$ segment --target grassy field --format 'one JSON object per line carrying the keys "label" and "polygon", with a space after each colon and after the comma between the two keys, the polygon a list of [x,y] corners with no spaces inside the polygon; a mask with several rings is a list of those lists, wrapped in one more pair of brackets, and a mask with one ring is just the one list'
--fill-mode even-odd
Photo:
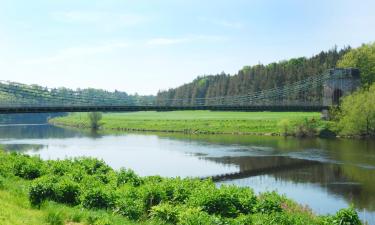
{"label": "grassy field", "polygon": [[[102,125],[102,129],[109,130],[144,131],[184,132],[187,133],[215,133],[254,134],[276,134],[280,133],[280,128],[278,124],[281,120],[285,119],[289,120],[292,124],[302,120],[306,118],[319,120],[320,113],[312,112],[233,112],[211,111],[173,111],[169,112],[142,112],[120,113],[107,113],[103,114]],[[68,116],[50,119],[50,123],[54,124],[84,128],[90,128],[89,120],[86,113],[73,113]]]}

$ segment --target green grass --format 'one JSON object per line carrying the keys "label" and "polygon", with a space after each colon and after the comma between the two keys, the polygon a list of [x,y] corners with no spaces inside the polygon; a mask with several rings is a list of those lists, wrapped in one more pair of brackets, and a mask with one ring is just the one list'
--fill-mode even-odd
{"label": "green grass", "polygon": [[[102,129],[107,130],[147,131],[157,131],[195,133],[210,133],[261,134],[280,133],[279,122],[284,119],[288,120],[293,124],[306,118],[319,120],[320,113],[312,112],[233,112],[211,111],[173,111],[169,112],[143,112],[121,113],[107,113],[103,114],[102,125]],[[66,117],[54,118],[50,120],[51,123],[61,125],[78,127],[89,128],[89,121],[86,113],[73,113]]]}
{"label": "green grass", "polygon": [[101,210],[89,210],[78,207],[72,207],[65,205],[52,202],[45,202],[40,209],[31,206],[28,197],[28,193],[30,182],[16,177],[6,178],[4,186],[0,190],[0,225],[42,225],[67,224],[71,225],[86,224],[102,224],[97,221],[109,221],[109,224],[118,225],[132,225],[139,224],[147,225],[155,224],[157,223],[145,222],[133,222],[119,215],[115,215],[109,212]]}

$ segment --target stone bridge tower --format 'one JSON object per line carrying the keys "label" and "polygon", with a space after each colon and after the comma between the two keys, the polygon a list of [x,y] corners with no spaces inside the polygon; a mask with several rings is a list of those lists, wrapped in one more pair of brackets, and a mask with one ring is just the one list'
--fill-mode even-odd
{"label": "stone bridge tower", "polygon": [[361,84],[359,70],[354,68],[337,68],[335,69],[331,69],[327,71],[327,80],[323,84],[323,106],[327,106],[338,105],[340,102],[341,97],[349,94],[356,90]]}

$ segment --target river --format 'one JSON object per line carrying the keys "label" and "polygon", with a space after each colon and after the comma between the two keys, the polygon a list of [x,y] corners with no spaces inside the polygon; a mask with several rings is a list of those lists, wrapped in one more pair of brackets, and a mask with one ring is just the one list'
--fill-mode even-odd
{"label": "river", "polygon": [[66,129],[45,124],[33,125],[19,124],[17,125],[0,125],[0,144],[8,151],[16,151],[39,156],[44,159],[58,159],[85,156],[100,158],[116,169],[123,167],[130,168],[142,176],[152,175],[190,177],[202,177],[213,176],[218,185],[225,183],[251,187],[257,192],[277,190],[303,205],[307,205],[315,212],[321,214],[334,213],[339,209],[354,204],[362,220],[375,225],[375,140],[313,139],[303,139],[261,136],[217,135],[198,135],[139,133],[105,134],[95,134],[85,131]]}

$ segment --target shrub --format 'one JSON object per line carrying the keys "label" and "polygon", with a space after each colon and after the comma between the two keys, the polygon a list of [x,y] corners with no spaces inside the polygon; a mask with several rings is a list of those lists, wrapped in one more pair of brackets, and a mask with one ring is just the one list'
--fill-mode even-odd
{"label": "shrub", "polygon": [[313,118],[311,119],[309,119],[305,118],[304,120],[297,122],[296,126],[295,127],[295,135],[298,137],[312,137],[316,135],[317,133],[319,124],[318,124],[317,120]]}
{"label": "shrub", "polygon": [[18,176],[25,179],[34,179],[40,177],[42,174],[43,164],[40,158],[32,157],[25,155],[20,155],[16,154],[14,157],[13,162],[13,171],[14,175]]}
{"label": "shrub", "polygon": [[262,193],[258,198],[258,201],[256,205],[255,206],[255,211],[259,213],[267,213],[267,214],[275,212],[282,212],[282,203],[286,201],[286,199],[275,192],[264,192],[266,193]]}
{"label": "shrub", "polygon": [[167,200],[167,197],[165,191],[160,183],[148,183],[141,186],[140,187],[140,196],[147,210],[151,209],[151,207],[157,205],[163,201],[163,200]]}
{"label": "shrub", "polygon": [[168,200],[174,203],[178,204],[185,203],[186,201],[191,195],[193,191],[201,186],[205,183],[211,183],[211,181],[202,181],[198,179],[192,179],[190,178],[186,179],[174,178],[172,179],[165,179],[162,183],[162,185],[165,190]]}
{"label": "shrub", "polygon": [[79,184],[75,182],[70,178],[68,177],[64,177],[59,180],[56,184],[54,188],[54,200],[61,203],[67,203],[65,204],[75,205],[79,204],[79,199],[80,191]]}
{"label": "shrub", "polygon": [[117,172],[117,185],[119,186],[125,184],[130,184],[134,186],[139,186],[142,182],[142,180],[133,170],[121,168],[119,172]]}
{"label": "shrub", "polygon": [[112,168],[107,165],[103,160],[99,160],[94,158],[79,158],[74,160],[74,166],[80,166],[88,175],[101,174],[106,174],[110,171],[112,171]]}
{"label": "shrub", "polygon": [[220,222],[220,218],[214,216],[210,216],[208,213],[204,212],[199,208],[188,208],[184,210],[181,210],[178,216],[178,224],[181,225],[210,225],[221,224]]}
{"label": "shrub", "polygon": [[33,182],[30,186],[29,191],[29,198],[31,205],[39,207],[42,202],[46,200],[53,200],[55,196],[54,191],[54,183],[57,181],[55,177],[50,177],[52,178],[46,177],[41,177]]}
{"label": "shrub", "polygon": [[333,225],[360,225],[362,224],[359,218],[357,213],[353,207],[350,207],[346,209],[342,209],[337,212],[333,219]]}
{"label": "shrub", "polygon": [[98,185],[94,187],[84,191],[84,192],[81,197],[81,200],[83,207],[91,209],[107,209],[112,208],[115,204],[116,197],[112,191],[107,189],[108,188],[103,185]]}
{"label": "shrub", "polygon": [[290,133],[291,123],[288,119],[282,119],[278,124],[278,126],[280,129],[283,135],[286,136]]}
{"label": "shrub", "polygon": [[375,100],[375,83],[370,86],[368,90],[361,90],[354,93],[348,96],[344,97],[341,106],[341,112],[338,124],[342,134],[347,135],[358,135],[375,136],[375,106],[374,108]]}
{"label": "shrub", "polygon": [[90,127],[93,129],[97,129],[99,128],[101,124],[100,125],[100,121],[102,118],[102,113],[98,112],[92,112],[88,113],[89,123],[90,121]]}
{"label": "shrub", "polygon": [[162,221],[168,223],[176,224],[178,221],[178,216],[180,208],[173,205],[167,203],[163,203],[152,207],[150,212],[151,218]]}
{"label": "shrub", "polygon": [[239,215],[239,213],[248,213],[253,211],[253,208],[256,203],[256,199],[251,189],[247,188],[242,188],[234,186],[226,186],[224,185],[217,189],[215,186],[206,186],[193,194],[189,200],[190,205],[197,207],[201,207],[203,211],[204,211],[210,214],[214,214],[226,217],[235,217]]}
{"label": "shrub", "polygon": [[143,216],[145,212],[145,208],[143,203],[142,201],[138,199],[124,198],[120,198],[116,203],[116,205],[117,213],[128,218],[132,220],[138,220]]}

